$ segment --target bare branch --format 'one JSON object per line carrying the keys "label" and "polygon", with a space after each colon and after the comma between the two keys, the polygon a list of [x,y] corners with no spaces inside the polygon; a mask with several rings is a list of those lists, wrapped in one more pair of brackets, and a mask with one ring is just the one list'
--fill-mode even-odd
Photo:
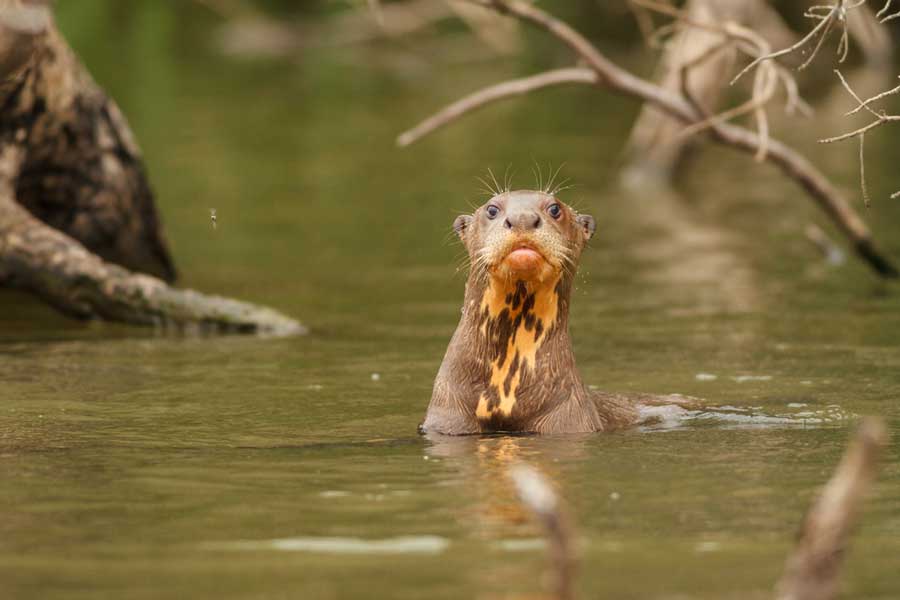
{"label": "bare branch", "polygon": [[555,70],[524,78],[508,81],[480,90],[457,101],[398,136],[396,142],[400,147],[408,146],[428,134],[448,124],[473,111],[493,102],[507,98],[526,94],[543,88],[566,84],[595,84],[598,80],[597,74],[590,69],[574,67]]}
{"label": "bare branch", "polygon": [[900,121],[900,116],[882,116],[877,120],[855,130],[838,136],[819,140],[819,143],[828,144],[842,141],[863,135],[869,131],[888,122],[895,121]]}
{"label": "bare branch", "polygon": [[[703,117],[683,95],[673,93],[624,70],[607,59],[585,38],[569,26],[531,4],[517,0],[468,0],[479,5],[492,8],[502,13],[514,16],[545,30],[571,48],[598,76],[597,85],[603,86],[616,93],[643,100],[687,124],[695,123]],[[878,249],[865,223],[821,172],[804,157],[777,140],[769,139],[766,159],[804,188],[813,199],[851,241],[857,253],[880,275],[893,278],[900,276],[896,268]],[[709,133],[716,142],[754,154],[760,151],[760,137],[744,128],[725,123],[710,128]]]}
{"label": "bare branch", "polygon": [[[748,72],[764,61],[771,60],[790,54],[800,49],[809,43],[823,29],[830,29],[832,22],[832,18],[827,18],[821,20],[808,34],[793,45],[779,51],[773,52],[755,59],[735,76],[731,83],[734,84]],[[827,35],[827,30],[823,36]],[[815,51],[811,56],[815,56]]]}
{"label": "bare branch", "polygon": [[784,574],[778,584],[776,596],[779,600],[830,600],[836,597],[839,586],[839,577],[847,542],[863,500],[875,476],[878,456],[887,444],[887,431],[882,421],[875,419],[866,419],[862,423],[834,473],[806,515],[797,544],[787,561]]}
{"label": "bare branch", "polygon": [[880,23],[886,23],[895,19],[900,18],[900,11],[891,14],[887,14],[891,7],[894,0],[887,0],[885,6],[876,14],[876,18],[880,19]]}
{"label": "bare branch", "polygon": [[736,83],[744,75],[766,61],[770,61],[799,51],[818,37],[817,41],[812,51],[800,66],[798,70],[803,70],[809,66],[818,54],[836,24],[841,28],[841,36],[837,51],[839,63],[843,63],[847,58],[849,51],[849,35],[847,25],[847,16],[849,12],[864,5],[867,0],[860,0],[856,3],[848,4],[848,0],[839,0],[832,5],[821,5],[810,7],[803,16],[819,21],[808,34],[789,47],[757,57],[734,77],[732,84]]}
{"label": "bare branch", "polygon": [[[845,116],[849,116],[863,109],[869,110],[869,112],[873,112],[869,108],[870,104],[890,96],[900,93],[900,85],[887,91],[878,94],[864,101],[859,99],[854,93],[854,97],[861,103],[856,108],[846,113]],[[845,83],[845,88],[852,92]],[[842,75],[838,72],[842,79],[843,79]]]}
{"label": "bare branch", "polygon": [[[835,72],[844,88],[853,98],[857,103],[857,107],[846,114],[853,114],[863,109],[875,117],[875,120],[853,131],[837,136],[820,140],[820,143],[834,143],[857,137],[859,138],[860,149],[859,153],[862,193],[865,205],[869,208],[870,202],[865,176],[864,155],[865,133],[887,123],[900,121],[900,115],[889,115],[875,111],[870,105],[873,102],[895,94],[900,93],[900,86],[891,90],[884,92],[866,100],[861,99],[859,95],[853,90],[840,71],[836,70]],[[896,194],[890,197],[895,198]]]}

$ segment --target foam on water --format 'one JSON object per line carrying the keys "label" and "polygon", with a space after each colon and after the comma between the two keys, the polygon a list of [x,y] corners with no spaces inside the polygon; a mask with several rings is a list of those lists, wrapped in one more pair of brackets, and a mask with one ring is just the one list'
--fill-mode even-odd
{"label": "foam on water", "polygon": [[213,550],[306,552],[324,554],[345,554],[368,555],[399,554],[441,554],[449,545],[449,541],[443,537],[423,535],[421,536],[404,536],[375,540],[347,537],[301,537],[264,540],[250,540],[205,544],[205,548]]}
{"label": "foam on water", "polygon": [[854,413],[845,410],[837,405],[830,405],[814,410],[809,410],[807,405],[788,404],[787,408],[795,409],[802,408],[807,410],[796,410],[771,414],[764,413],[757,407],[716,406],[701,410],[691,410],[675,405],[653,406],[641,406],[641,431],[663,431],[699,425],[712,425],[728,429],[787,428],[840,424],[856,417]]}

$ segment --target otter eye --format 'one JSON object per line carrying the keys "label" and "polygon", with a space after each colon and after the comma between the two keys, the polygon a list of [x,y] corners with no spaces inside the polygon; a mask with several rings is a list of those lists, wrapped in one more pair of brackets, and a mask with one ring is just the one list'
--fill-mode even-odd
{"label": "otter eye", "polygon": [[500,209],[495,205],[490,205],[486,208],[486,212],[489,219],[493,219],[497,217],[500,213]]}
{"label": "otter eye", "polygon": [[560,205],[556,203],[549,205],[547,210],[551,217],[555,219],[559,219],[562,214],[562,211]]}

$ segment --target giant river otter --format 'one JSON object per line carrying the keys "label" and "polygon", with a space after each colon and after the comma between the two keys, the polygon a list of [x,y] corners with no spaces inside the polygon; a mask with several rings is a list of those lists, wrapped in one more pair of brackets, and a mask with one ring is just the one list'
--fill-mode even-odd
{"label": "giant river otter", "polygon": [[629,426],[638,421],[641,405],[685,404],[685,397],[610,394],[587,390],[577,370],[568,333],[568,311],[574,276],[582,250],[595,231],[594,218],[579,214],[551,194],[538,191],[514,191],[497,194],[471,215],[461,215],[453,224],[468,252],[471,263],[460,323],[455,331],[434,384],[432,396],[421,431],[448,434],[469,434],[496,431],[550,433],[596,432]]}

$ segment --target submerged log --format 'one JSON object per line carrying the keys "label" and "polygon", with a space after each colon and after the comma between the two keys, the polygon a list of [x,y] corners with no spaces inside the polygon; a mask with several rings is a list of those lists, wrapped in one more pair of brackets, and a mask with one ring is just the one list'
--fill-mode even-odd
{"label": "submerged log", "polygon": [[68,315],[183,328],[197,326],[219,330],[287,334],[302,332],[302,325],[270,309],[169,287],[177,273],[164,238],[139,148],[117,105],[97,86],[57,30],[47,0],[0,0],[0,241],[0,283],[33,292]]}

